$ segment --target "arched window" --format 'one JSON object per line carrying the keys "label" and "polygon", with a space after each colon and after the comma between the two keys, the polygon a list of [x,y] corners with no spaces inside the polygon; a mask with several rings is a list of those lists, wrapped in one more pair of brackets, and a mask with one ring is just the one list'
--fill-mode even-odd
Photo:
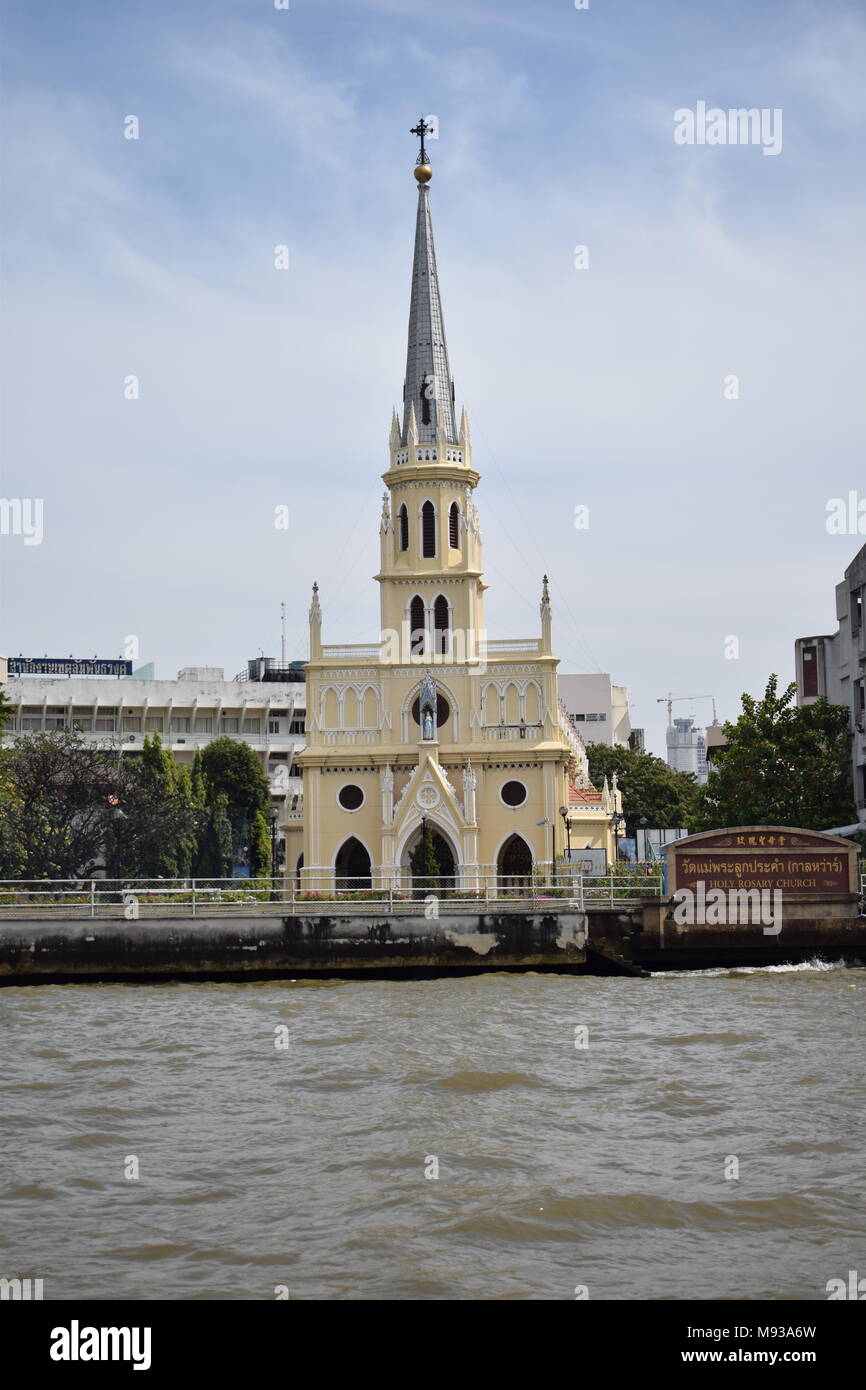
{"label": "arched window", "polygon": [[416,595],[411,601],[409,614],[410,618],[410,650],[413,655],[424,653],[426,643],[426,615],[425,606],[422,598]]}
{"label": "arched window", "polygon": [[402,504],[399,509],[398,516],[398,527],[399,549],[402,551],[407,551],[409,547],[409,523],[408,510],[406,505]]}
{"label": "arched window", "polygon": [[459,520],[460,514],[457,502],[456,501],[451,504],[449,512],[449,546],[454,549],[459,549]]}
{"label": "arched window", "polygon": [[432,558],[436,556],[436,514],[434,505],[430,500],[423,504],[421,516],[422,526],[422,555],[426,558]]}
{"label": "arched window", "polygon": [[435,601],[433,610],[434,628],[434,649],[436,653],[445,654],[449,651],[450,626],[450,615],[448,602],[444,595],[439,595]]}

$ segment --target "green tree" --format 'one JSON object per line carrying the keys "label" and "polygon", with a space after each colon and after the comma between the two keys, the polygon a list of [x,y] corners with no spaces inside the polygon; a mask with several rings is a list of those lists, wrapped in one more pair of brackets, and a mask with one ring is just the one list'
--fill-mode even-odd
{"label": "green tree", "polygon": [[177,878],[189,873],[193,856],[197,817],[191,794],[190,775],[183,776],[157,734],[145,736],[141,757],[123,759],[120,770],[121,782],[107,849],[107,862],[112,877]]}
{"label": "green tree", "polygon": [[[8,755],[0,749],[0,877],[13,878],[19,876],[21,856],[15,829],[15,797],[13,784],[10,777],[10,767]],[[14,707],[8,699],[2,686],[0,686],[0,741],[2,741],[3,731],[11,719]]]}
{"label": "green tree", "polygon": [[228,808],[247,811],[251,818],[259,809],[266,817],[270,807],[269,785],[259,757],[247,744],[225,737],[214,740],[201,753],[201,771],[213,795],[224,794]]}
{"label": "green tree", "polygon": [[171,754],[163,747],[160,734],[156,732],[151,735],[145,735],[142,752],[136,764],[142,779],[167,798],[173,795],[177,788],[177,769]]}
{"label": "green tree", "polygon": [[744,692],[742,696],[742,713],[734,723],[726,722],[722,728],[727,741],[710,772],[702,795],[701,828],[710,829],[749,824],[795,826],[817,830],[853,823],[856,819],[852,782],[849,713],[846,707],[831,705],[823,697],[806,706],[796,707],[796,684],[792,682],[780,695],[777,675],[771,675],[761,701]]}
{"label": "green tree", "polygon": [[254,814],[251,825],[249,842],[250,850],[250,873],[253,878],[270,876],[272,855],[271,846],[271,836],[268,824],[261,810],[257,810]]}
{"label": "green tree", "polygon": [[99,863],[110,829],[123,782],[115,760],[87,744],[75,731],[61,730],[16,739],[0,756],[0,845],[3,855],[1,876],[34,879],[87,877]]}
{"label": "green tree", "polygon": [[199,811],[193,792],[191,768],[187,765],[176,765],[176,794],[182,804],[188,808],[188,814],[183,831],[178,840],[177,847],[177,859],[179,876],[185,878],[192,874],[196,855]]}
{"label": "green tree", "polygon": [[425,820],[423,824],[422,835],[409,855],[414,887],[423,892],[437,884],[440,873],[440,866],[435,845],[433,832],[429,823]]}
{"label": "green tree", "polygon": [[256,814],[260,812],[266,823],[270,807],[270,789],[260,759],[248,745],[229,738],[216,739],[201,752],[200,774],[205,786],[206,804],[213,810],[221,799],[218,831],[212,814],[205,833],[207,844],[204,857],[206,862],[222,862],[223,856],[218,846],[225,839],[225,827],[221,824],[224,816],[229,822],[230,855],[224,873],[214,876],[229,876],[242,848],[246,846],[252,871],[252,862],[257,852],[254,843],[254,822]]}
{"label": "green tree", "polygon": [[213,801],[200,810],[194,872],[196,877],[229,878],[232,873],[232,829],[227,800],[224,794],[218,794]]}
{"label": "green tree", "polygon": [[690,774],[674,771],[662,760],[654,755],[616,746],[590,744],[587,749],[590,777],[599,788],[606,776],[610,782],[616,772],[622,801],[627,833],[632,836],[642,821],[651,828],[693,828],[699,813],[699,791],[695,778]]}
{"label": "green tree", "polygon": [[7,724],[11,721],[15,707],[8,699],[2,686],[0,686],[0,738],[2,738],[3,731]]}
{"label": "green tree", "polygon": [[191,784],[192,798],[196,806],[202,808],[207,804],[207,785],[202,762],[202,755],[201,748],[196,748],[191,773]]}
{"label": "green tree", "polygon": [[11,761],[7,750],[0,749],[0,878],[11,879],[21,877],[23,869],[23,846],[20,841],[19,820],[19,807],[13,780]]}

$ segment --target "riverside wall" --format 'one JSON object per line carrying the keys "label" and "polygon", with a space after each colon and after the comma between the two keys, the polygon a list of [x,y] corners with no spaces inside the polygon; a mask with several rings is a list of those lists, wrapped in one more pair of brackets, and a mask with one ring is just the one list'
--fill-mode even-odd
{"label": "riverside wall", "polygon": [[586,915],[580,911],[542,912],[470,912],[449,913],[431,921],[421,913],[408,915],[320,913],[288,916],[170,918],[150,916],[142,920],[6,920],[0,923],[0,983],[28,983],[80,979],[121,980],[164,978],[238,978],[407,973],[416,974],[500,970],[567,970],[586,966]]}
{"label": "riverside wall", "polygon": [[818,958],[866,963],[866,917],[860,915],[857,897],[846,900],[799,902],[776,933],[767,933],[761,924],[681,925],[675,921],[670,900],[643,906],[548,910],[451,911],[429,920],[422,912],[396,915],[374,911],[233,917],[150,916],[140,920],[43,917],[0,921],[0,984],[36,984],[79,980],[228,979],[456,974],[503,970],[637,975],[658,970],[794,963]]}

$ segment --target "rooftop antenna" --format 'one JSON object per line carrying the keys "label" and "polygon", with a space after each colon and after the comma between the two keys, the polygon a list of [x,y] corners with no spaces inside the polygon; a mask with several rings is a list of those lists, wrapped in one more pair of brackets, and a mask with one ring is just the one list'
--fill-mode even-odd
{"label": "rooftop antenna", "polygon": [[284,670],[286,666],[286,606],[284,600],[281,604],[281,665]]}

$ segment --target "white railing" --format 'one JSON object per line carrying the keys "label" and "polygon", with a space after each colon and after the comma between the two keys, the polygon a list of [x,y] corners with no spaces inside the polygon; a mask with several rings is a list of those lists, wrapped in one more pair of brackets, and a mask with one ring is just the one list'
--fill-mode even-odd
{"label": "white railing", "polygon": [[560,730],[572,750],[578,764],[585,771],[588,766],[586,748],[580,736],[577,732],[564,704],[560,700],[558,705]]}
{"label": "white railing", "polygon": [[537,741],[543,737],[544,725],[540,723],[528,724],[524,722],[515,724],[503,724],[481,727],[481,734],[484,741],[505,741],[522,740]]}
{"label": "white railing", "polygon": [[490,655],[513,653],[538,653],[540,644],[538,639],[491,639],[484,644],[484,650]]}
{"label": "white railing", "polygon": [[323,744],[328,745],[343,744],[350,745],[379,743],[381,734],[379,729],[357,729],[355,730],[326,730],[320,731],[320,739]]}
{"label": "white railing", "polygon": [[381,644],[360,644],[356,645],[322,645],[322,655],[324,659],[378,659],[381,653]]}
{"label": "white railing", "polygon": [[[404,884],[392,877],[385,883],[383,870],[377,873],[379,887],[371,888],[371,880],[338,880],[338,886],[319,890],[279,878],[30,880],[0,881],[0,922],[43,918],[137,920],[157,917],[272,916],[345,913],[402,915],[430,911],[431,899],[437,903],[434,916],[441,912],[545,910],[556,911],[628,906],[659,898],[662,890],[661,874],[588,876],[558,872],[552,875],[538,868],[532,876],[474,872],[465,884],[452,877],[437,876]],[[324,882],[331,869],[304,871],[308,882]]]}

